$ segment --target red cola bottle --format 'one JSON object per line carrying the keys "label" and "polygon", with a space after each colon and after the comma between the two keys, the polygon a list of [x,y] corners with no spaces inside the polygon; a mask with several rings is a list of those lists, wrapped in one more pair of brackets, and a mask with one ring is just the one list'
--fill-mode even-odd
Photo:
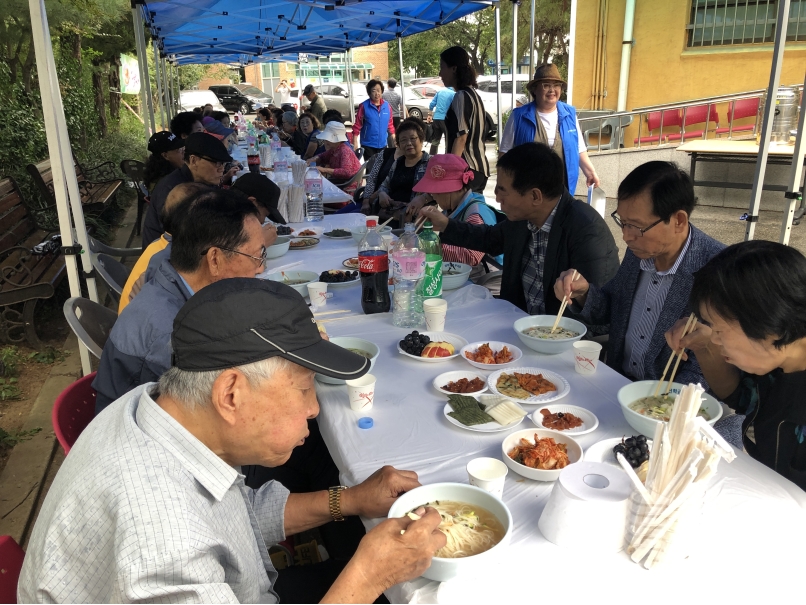
{"label": "red cola bottle", "polygon": [[359,268],[362,285],[362,293],[361,300],[362,308],[365,314],[384,313],[390,310],[391,302],[388,288],[389,268],[388,254],[384,243],[380,235],[375,229],[377,224],[375,220],[367,220],[367,232],[359,245]]}

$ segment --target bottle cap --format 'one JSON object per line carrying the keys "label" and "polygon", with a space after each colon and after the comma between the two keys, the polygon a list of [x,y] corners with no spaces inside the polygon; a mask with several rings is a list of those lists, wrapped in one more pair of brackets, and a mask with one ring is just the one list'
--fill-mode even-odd
{"label": "bottle cap", "polygon": [[430,220],[426,220],[424,224],[424,228],[432,229],[433,227],[433,225]]}
{"label": "bottle cap", "polygon": [[359,428],[364,429],[368,429],[373,427],[374,423],[373,419],[369,417],[365,417],[358,420],[358,424]]}
{"label": "bottle cap", "polygon": [[366,224],[368,228],[373,228],[377,226],[377,222],[374,220],[367,220]]}

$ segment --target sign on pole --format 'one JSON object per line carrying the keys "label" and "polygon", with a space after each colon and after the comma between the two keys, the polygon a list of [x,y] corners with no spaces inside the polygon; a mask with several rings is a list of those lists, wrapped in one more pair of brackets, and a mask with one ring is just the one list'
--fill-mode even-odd
{"label": "sign on pole", "polygon": [[140,78],[138,61],[136,57],[128,55],[122,54],[120,58],[121,61],[119,78],[120,84],[120,92],[126,94],[139,94],[141,85]]}

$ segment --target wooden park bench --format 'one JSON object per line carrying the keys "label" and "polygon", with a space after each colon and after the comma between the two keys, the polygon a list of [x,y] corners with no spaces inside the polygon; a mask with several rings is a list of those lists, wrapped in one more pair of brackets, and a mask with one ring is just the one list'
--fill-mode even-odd
{"label": "wooden park bench", "polygon": [[65,262],[63,253],[34,254],[32,248],[48,240],[50,234],[39,228],[24,202],[16,182],[11,178],[2,178],[0,182],[0,340],[15,343],[25,340],[34,348],[40,348],[42,344],[39,339],[34,324],[34,314],[37,302],[54,296],[56,288],[65,275]]}
{"label": "wooden park bench", "polygon": [[[74,159],[75,170],[83,208],[85,215],[98,215],[106,209],[123,183],[117,176],[113,162],[106,162],[93,168],[85,169]],[[32,178],[45,204],[43,211],[55,212],[56,202],[54,192],[53,179],[50,158],[37,163],[27,165],[26,170]]]}

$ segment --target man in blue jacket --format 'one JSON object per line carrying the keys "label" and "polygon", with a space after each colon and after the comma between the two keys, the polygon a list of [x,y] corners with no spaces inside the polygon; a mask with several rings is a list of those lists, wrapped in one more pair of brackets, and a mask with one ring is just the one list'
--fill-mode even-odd
{"label": "man in blue jacket", "polygon": [[[602,287],[588,283],[584,270],[572,281],[574,266],[561,274],[554,286],[556,298],[569,295],[574,302],[568,308],[586,323],[610,324],[610,335],[607,347],[607,365],[634,380],[659,380],[672,351],[666,343],[665,334],[679,319],[690,315],[689,296],[694,280],[693,274],[724,248],[723,244],[706,235],[688,221],[697,201],[690,177],[672,162],[652,161],[637,167],[621,183],[618,190],[618,206],[612,217],[622,230],[622,237],[629,247],[616,276]],[[695,355],[690,354],[679,368],[675,380],[682,383],[699,382],[707,387]]]}

